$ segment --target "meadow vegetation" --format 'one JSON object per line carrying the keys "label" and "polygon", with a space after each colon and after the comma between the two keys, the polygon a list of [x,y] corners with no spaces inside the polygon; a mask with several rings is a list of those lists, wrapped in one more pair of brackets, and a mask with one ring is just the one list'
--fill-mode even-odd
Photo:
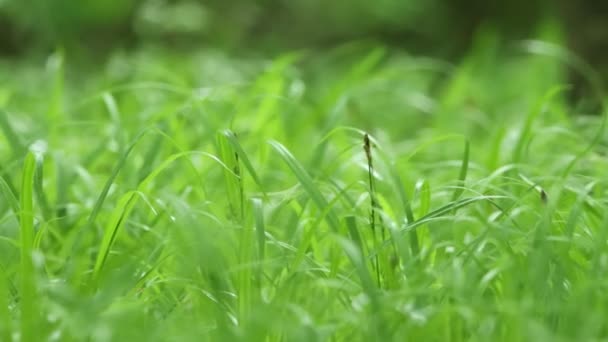
{"label": "meadow vegetation", "polygon": [[604,111],[582,112],[568,99],[567,69],[580,74],[594,90],[594,102],[603,103],[603,88],[592,70],[560,44],[549,26],[539,40],[503,46],[491,31],[481,31],[462,62],[428,58],[368,41],[350,42],[331,49],[304,49],[268,57],[209,48],[186,54],[152,47],[113,53],[95,68],[75,66],[66,51],[57,50],[48,57],[1,63],[0,94],[0,340],[41,341],[373,341],[589,341],[605,339],[608,302],[608,184],[605,177],[608,164]]}

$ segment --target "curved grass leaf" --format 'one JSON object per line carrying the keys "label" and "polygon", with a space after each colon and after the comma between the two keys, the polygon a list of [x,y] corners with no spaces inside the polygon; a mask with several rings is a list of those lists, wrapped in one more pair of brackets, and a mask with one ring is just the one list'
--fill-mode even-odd
{"label": "curved grass leaf", "polygon": [[116,178],[125,165],[131,153],[140,141],[150,130],[145,130],[137,135],[133,142],[132,142],[119,159],[106,182],[88,218],[87,223],[90,228],[93,225],[99,213],[108,194],[110,189]]}
{"label": "curved grass leaf", "polygon": [[[477,197],[465,198],[445,205],[431,212],[412,223],[405,226],[405,227],[398,230],[395,235],[385,241],[380,247],[381,249],[390,246],[394,238],[400,234],[406,233],[416,229],[424,225],[440,218],[444,215],[456,210],[477,202],[489,200],[492,204],[491,200],[509,198],[505,196],[475,196]],[[374,257],[380,252],[376,250],[368,255],[368,259]]]}
{"label": "curved grass leaf", "polygon": [[136,200],[137,196],[142,194],[136,191],[131,191],[122,196],[118,202],[116,208],[111,216],[104,232],[104,235],[99,249],[94,268],[93,273],[94,278],[97,279],[102,268],[106,261],[119,230],[124,224],[129,215],[134,208],[137,201]]}
{"label": "curved grass leaf", "polygon": [[[303,167],[287,149],[283,145],[276,141],[270,141],[269,143],[279,154],[283,160],[288,166],[302,185],[305,190],[320,210],[323,211],[328,209],[328,203],[319,190],[308,173]],[[335,232],[339,232],[339,222],[334,212],[329,208],[326,218],[331,229]]]}
{"label": "curved grass leaf", "polygon": [[223,136],[227,139],[238,154],[240,159],[243,163],[245,167],[248,171],[256,184],[260,189],[265,198],[267,195],[263,186],[260,178],[257,174],[254,167],[244,150],[240,144],[236,136],[231,130],[226,130],[222,132]]}
{"label": "curved grass leaf", "polygon": [[193,151],[176,153],[168,158],[156,168],[138,185],[137,190],[131,191],[122,196],[117,205],[104,231],[104,235],[97,255],[93,273],[95,278],[97,278],[105,263],[116,238],[118,232],[125,222],[137,202],[137,199],[143,196],[143,192],[150,183],[163,171],[175,161],[180,158],[192,155],[203,155],[215,161],[226,170],[232,172],[226,165],[213,155],[205,152]]}

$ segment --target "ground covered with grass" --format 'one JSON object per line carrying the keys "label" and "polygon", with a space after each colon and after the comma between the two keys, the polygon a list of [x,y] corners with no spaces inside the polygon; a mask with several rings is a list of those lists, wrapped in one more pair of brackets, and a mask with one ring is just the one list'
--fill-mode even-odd
{"label": "ground covered with grass", "polygon": [[564,66],[570,63],[593,83],[592,76],[555,46],[534,41],[504,52],[491,37],[481,36],[464,62],[453,64],[359,42],[326,51],[299,51],[272,58],[236,57],[214,50],[185,55],[148,49],[112,55],[108,62],[82,71],[59,51],[45,60],[1,63],[0,168],[0,341],[191,341],[210,340],[282,341],[407,340],[442,341],[590,341],[608,338],[605,318],[608,313],[608,224],[607,143],[603,113],[578,113],[567,99]]}

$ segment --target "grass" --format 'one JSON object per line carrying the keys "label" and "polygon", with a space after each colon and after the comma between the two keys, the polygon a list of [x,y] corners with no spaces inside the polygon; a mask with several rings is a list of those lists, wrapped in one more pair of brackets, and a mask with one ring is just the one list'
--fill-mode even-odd
{"label": "grass", "polygon": [[251,341],[435,340],[439,341],[606,340],[608,248],[606,241],[608,193],[605,171],[608,164],[604,114],[584,115],[566,101],[565,74],[566,55],[557,46],[531,43],[536,49],[500,47],[485,35],[461,64],[452,65],[358,42],[329,51],[291,53],[269,60],[253,57],[238,59],[213,50],[184,55],[148,50],[116,55],[94,72],[75,65],[61,52],[48,61],[2,62],[1,103],[0,256],[1,340],[128,341],[246,340]]}

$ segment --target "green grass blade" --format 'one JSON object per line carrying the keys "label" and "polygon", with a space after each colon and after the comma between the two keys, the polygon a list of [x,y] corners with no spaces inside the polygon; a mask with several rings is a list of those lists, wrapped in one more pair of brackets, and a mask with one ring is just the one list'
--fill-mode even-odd
{"label": "green grass blade", "polygon": [[37,318],[39,311],[36,306],[37,298],[34,269],[32,256],[34,243],[34,177],[36,166],[36,158],[30,151],[25,158],[22,179],[22,185],[20,197],[20,254],[21,258],[20,275],[21,286],[20,290],[21,328],[21,341],[28,342],[39,341],[38,332],[40,329]]}
{"label": "green grass blade", "polygon": [[139,142],[148,132],[148,130],[145,130],[136,136],[136,137],[119,159],[106,182],[91,212],[87,221],[87,225],[90,227],[94,225],[96,219],[100,212],[109,192],[110,188],[114,182],[116,178],[120,172],[124,167],[131,153]]}
{"label": "green grass blade", "polygon": [[470,148],[470,144],[467,138],[465,141],[465,145],[462,162],[458,179],[458,183],[457,187],[454,192],[452,197],[452,201],[455,201],[460,198],[460,197],[464,191],[464,188],[469,166]]}
{"label": "green grass blade", "polygon": [[418,227],[423,224],[427,223],[428,221],[441,216],[451,211],[456,210],[477,202],[482,201],[504,198],[504,196],[478,196],[476,197],[466,198],[450,203],[439,208],[418,219],[417,221],[412,224],[407,225],[405,228],[401,229],[402,232],[410,230]]}
{"label": "green grass blade", "polygon": [[321,211],[328,210],[326,218],[331,229],[335,232],[339,232],[339,222],[333,211],[328,207],[328,203],[319,190],[308,173],[289,151],[281,144],[275,141],[269,141],[270,145],[275,149],[294,174],[313,201]]}
{"label": "green grass blade", "polygon": [[[4,109],[0,109],[0,127],[10,147],[12,155],[19,158],[25,154],[26,148],[20,138],[20,134],[14,130],[8,118],[9,114]],[[9,193],[16,194],[18,191],[13,182],[9,172],[3,164],[0,168],[0,176],[2,179],[2,189],[6,197]],[[13,209],[16,207],[10,205]],[[18,217],[17,212],[16,211],[15,213]],[[11,201],[8,197],[7,200]]]}
{"label": "green grass blade", "polygon": [[256,184],[260,189],[265,197],[267,196],[263,186],[261,180],[247,155],[239,142],[237,138],[233,131],[228,130],[221,132],[224,136],[232,146],[236,152],[239,156],[239,160],[243,162],[243,164],[253,179]]}
{"label": "green grass blade", "polygon": [[352,241],[354,245],[359,251],[359,253],[363,253],[364,249],[364,248],[361,236],[360,236],[355,217],[351,215],[344,217],[344,222],[349,233],[351,240]]}
{"label": "green grass blade", "polygon": [[360,249],[356,246],[355,242],[340,236],[335,236],[339,244],[344,250],[349,257],[352,262],[358,276],[361,282],[362,287],[372,300],[375,300],[377,297],[375,284],[369,270],[364,261],[364,259]]}
{"label": "green grass blade", "polygon": [[58,219],[63,220],[67,213],[67,207],[69,195],[69,191],[68,190],[72,181],[70,176],[73,174],[73,170],[69,169],[68,166],[69,165],[61,154],[55,155],[56,172],[55,185],[58,190],[56,194],[55,203],[55,215]]}
{"label": "green grass blade", "polygon": [[406,218],[408,222],[414,222],[415,219],[411,205],[411,202],[405,190],[404,184],[400,175],[394,163],[390,168],[391,177],[397,189],[397,193],[401,202],[402,208],[405,214]]}
{"label": "green grass blade", "polygon": [[10,208],[13,212],[15,216],[18,220],[19,219],[20,213],[19,202],[15,194],[11,189],[7,182],[5,181],[3,177],[0,176],[0,190],[3,194],[4,198],[8,203]]}
{"label": "green grass blade", "polygon": [[[418,217],[424,217],[429,213],[431,205],[431,191],[430,186],[428,181],[422,180],[419,184],[418,194],[420,203],[418,213]],[[419,244],[423,247],[426,243],[430,243],[430,235],[428,230],[428,226],[424,226],[417,228],[418,232]]]}
{"label": "green grass blade", "polygon": [[256,233],[258,243],[259,259],[260,262],[265,259],[265,243],[266,237],[264,217],[263,203],[261,199],[257,198],[253,198],[252,200],[253,208],[253,212],[255,221]]}
{"label": "green grass blade", "polygon": [[104,231],[104,235],[98,252],[93,272],[93,277],[97,280],[100,272],[106,261],[110,252],[111,248],[115,241],[118,231],[125,223],[130,214],[134,208],[140,194],[135,191],[131,191],[121,197]]}
{"label": "green grass blade", "polygon": [[[392,244],[392,241],[397,235],[410,232],[435,220],[436,220],[453,211],[481,201],[491,201],[497,199],[503,199],[509,197],[501,196],[475,196],[477,197],[466,198],[450,203],[432,211],[426,215],[398,230],[395,235],[385,241],[380,248],[386,248]],[[368,258],[375,257],[380,251],[375,251],[368,256]]]}
{"label": "green grass blade", "polygon": [[255,243],[254,231],[256,224],[248,221],[241,226],[238,256],[239,257],[238,284],[238,293],[239,315],[243,320],[249,317],[252,310],[253,288],[252,270],[255,251]]}
{"label": "green grass blade", "polygon": [[240,159],[238,153],[233,149],[233,145],[228,141],[228,137],[222,133],[218,133],[217,138],[219,156],[225,165],[227,165],[229,170],[225,169],[224,172],[224,177],[226,188],[226,192],[230,209],[230,216],[242,221],[244,217],[244,198],[242,178],[240,170]]}
{"label": "green grass blade", "polygon": [[150,130],[144,130],[136,136],[134,140],[124,153],[121,156],[115,165],[110,175],[106,181],[99,196],[98,197],[86,221],[84,228],[81,228],[77,233],[74,241],[72,245],[72,257],[80,253],[79,249],[81,248],[80,244],[87,230],[92,229],[107,197],[111,187],[120,172],[124,167],[131,153],[140,141]]}
{"label": "green grass blade", "polygon": [[48,222],[52,220],[53,216],[52,211],[47,198],[46,194],[43,189],[44,171],[44,162],[43,155],[41,154],[36,157],[36,167],[34,177],[34,187],[36,199],[42,213],[44,220]]}
{"label": "green grass blade", "polygon": [[163,143],[164,135],[157,135],[153,141],[151,145],[147,151],[144,155],[144,161],[138,173],[137,179],[138,183],[143,181],[147,176],[153,169],[156,162],[163,149]]}
{"label": "green grass blade", "polygon": [[0,265],[0,323],[0,340],[5,341],[12,341],[11,332],[12,328],[11,325],[12,317],[9,308],[11,305],[11,295],[9,291],[8,280],[4,267]]}
{"label": "green grass blade", "polygon": [[418,192],[420,200],[420,204],[418,212],[418,216],[421,217],[425,216],[429,212],[430,208],[431,198],[431,194],[429,182],[425,180],[423,180],[420,184],[419,192]]}
{"label": "green grass blade", "polygon": [[[363,291],[368,297],[371,303],[369,319],[370,330],[373,331],[372,335],[377,337],[380,336],[384,336],[386,332],[385,323],[381,315],[378,291],[375,285],[362,253],[353,242],[341,236],[336,236],[335,238],[353,264],[356,272],[360,280]],[[380,341],[385,339],[380,337]]]}
{"label": "green grass blade", "polygon": [[[397,189],[397,193],[401,201],[402,207],[404,211],[408,224],[412,224],[415,220],[415,219],[409,198],[405,190],[405,188],[400,175],[395,165],[391,163],[390,170],[391,176],[394,184]],[[419,241],[418,232],[413,229],[410,233],[410,246],[413,257],[417,256],[420,250],[420,245]]]}
{"label": "green grass blade", "polygon": [[584,194],[579,195],[570,212],[564,226],[564,234],[566,238],[571,239],[573,235],[576,228],[577,223],[583,216],[584,204],[587,196],[588,195]]}
{"label": "green grass blade", "polygon": [[[171,155],[168,157],[148,175],[145,179],[141,181],[137,188],[141,190],[145,189],[156,178],[173,163],[177,160],[189,156],[194,155],[198,155],[206,157],[217,163],[224,171],[228,172],[232,172],[232,170],[218,158],[214,155],[206,152],[196,151],[184,151]],[[195,173],[196,177],[200,177],[199,173]],[[232,175],[236,177],[236,174],[232,173]]]}
{"label": "green grass blade", "polygon": [[196,151],[188,151],[174,154],[170,156],[157,167],[138,185],[137,190],[129,192],[122,196],[113,212],[109,221],[104,230],[104,234],[97,256],[94,268],[94,277],[97,278],[105,263],[116,238],[118,231],[122,227],[132,211],[139,198],[143,195],[142,193],[154,179],[166,169],[174,162],[179,159],[191,155],[200,155],[205,156],[216,162],[226,170],[229,171],[231,170],[216,157],[208,153]]}

